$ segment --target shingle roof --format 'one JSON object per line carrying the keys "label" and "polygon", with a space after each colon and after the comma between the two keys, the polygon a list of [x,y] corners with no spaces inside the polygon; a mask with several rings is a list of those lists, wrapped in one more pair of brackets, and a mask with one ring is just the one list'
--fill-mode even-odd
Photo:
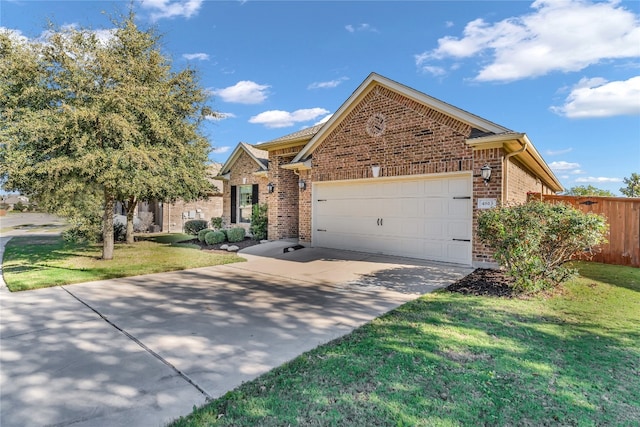
{"label": "shingle roof", "polygon": [[309,136],[310,137],[316,134],[322,127],[325,124],[323,123],[317,125],[303,129],[293,133],[271,140],[264,143],[264,144],[268,144],[280,142],[284,142],[290,140],[294,140]]}
{"label": "shingle roof", "polygon": [[255,147],[247,143],[241,142],[240,144],[259,161],[266,167],[268,167],[268,151],[262,150]]}

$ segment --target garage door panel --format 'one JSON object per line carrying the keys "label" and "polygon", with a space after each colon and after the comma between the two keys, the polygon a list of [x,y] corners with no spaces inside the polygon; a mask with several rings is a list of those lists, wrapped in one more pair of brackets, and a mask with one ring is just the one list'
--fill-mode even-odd
{"label": "garage door panel", "polygon": [[462,218],[466,219],[469,217],[468,213],[471,208],[471,199],[451,199],[447,201],[447,206],[446,210],[448,218]]}
{"label": "garage door panel", "polygon": [[468,222],[464,221],[453,221],[446,224],[447,230],[446,237],[453,239],[471,239],[471,226]]}
{"label": "garage door panel", "polygon": [[465,178],[459,178],[455,179],[450,179],[444,182],[448,183],[448,189],[447,193],[453,195],[465,196],[471,194],[471,184],[469,179]]}
{"label": "garage door panel", "polygon": [[442,218],[447,211],[446,206],[447,200],[443,199],[431,198],[423,199],[424,213],[425,217],[438,218]]}
{"label": "garage door panel", "polygon": [[373,179],[369,181],[330,183],[316,183],[313,187],[313,245],[318,246],[387,254],[467,264],[471,263],[471,239],[472,229],[471,180],[469,175],[461,176],[414,179],[382,180]]}
{"label": "garage door panel", "polygon": [[423,190],[422,194],[425,196],[441,196],[447,193],[444,187],[445,183],[441,180],[427,180],[429,181],[424,181],[423,186]]}

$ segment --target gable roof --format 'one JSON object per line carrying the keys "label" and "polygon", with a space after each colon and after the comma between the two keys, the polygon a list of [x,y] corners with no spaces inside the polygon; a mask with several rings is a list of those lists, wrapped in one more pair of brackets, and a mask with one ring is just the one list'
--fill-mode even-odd
{"label": "gable roof", "polygon": [[258,167],[258,171],[267,171],[268,167],[268,152],[257,148],[247,143],[240,142],[220,170],[218,176],[223,176],[229,173],[234,164],[243,152],[248,154],[255,162]]}
{"label": "gable roof", "polygon": [[411,88],[375,73],[371,73],[365,80],[340,107],[336,112],[313,136],[306,145],[290,163],[296,163],[306,160],[322,141],[324,136],[328,134],[339,125],[343,118],[357,106],[359,102],[377,86],[381,86],[440,112],[470,125],[476,133],[485,134],[494,134],[510,132],[510,130],[480,117]]}
{"label": "gable roof", "polygon": [[267,150],[275,148],[283,148],[289,146],[299,145],[306,142],[314,136],[325,124],[326,122],[306,128],[300,130],[257,145],[255,146],[261,149]]}

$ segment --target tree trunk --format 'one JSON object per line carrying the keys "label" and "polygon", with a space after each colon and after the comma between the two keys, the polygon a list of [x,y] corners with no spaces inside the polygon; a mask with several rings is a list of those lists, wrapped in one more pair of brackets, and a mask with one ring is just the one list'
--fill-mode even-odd
{"label": "tree trunk", "polygon": [[102,260],[112,260],[114,251],[114,222],[113,218],[114,216],[115,198],[112,192],[105,188],[104,194],[105,200],[102,235],[103,239],[103,247]]}
{"label": "tree trunk", "polygon": [[126,244],[134,244],[134,212],[137,204],[137,200],[135,196],[131,196],[128,202],[127,209],[127,214],[126,237]]}

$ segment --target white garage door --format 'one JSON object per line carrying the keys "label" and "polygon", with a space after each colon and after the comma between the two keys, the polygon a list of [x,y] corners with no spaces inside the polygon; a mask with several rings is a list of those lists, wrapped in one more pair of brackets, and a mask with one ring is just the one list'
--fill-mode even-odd
{"label": "white garage door", "polygon": [[312,190],[313,205],[312,246],[386,254],[471,265],[472,211],[472,184],[470,175],[452,175],[415,179],[373,179],[354,182],[337,182],[315,183]]}

